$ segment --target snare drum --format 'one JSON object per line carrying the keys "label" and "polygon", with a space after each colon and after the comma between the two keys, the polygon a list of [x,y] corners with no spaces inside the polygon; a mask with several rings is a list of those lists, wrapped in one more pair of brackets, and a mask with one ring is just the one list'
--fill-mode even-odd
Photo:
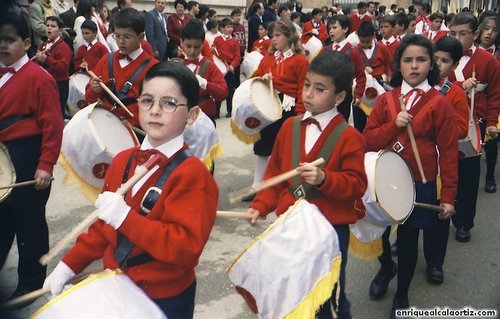
{"label": "snare drum", "polygon": [[37,311],[31,318],[36,319],[63,319],[67,318],[78,319],[102,318],[111,319],[134,319],[139,318],[166,319],[166,317],[159,307],[151,300],[147,296],[140,288],[136,286],[128,276],[118,270],[105,270],[103,272],[93,275],[67,290],[60,295],[50,301]]}
{"label": "snare drum", "polygon": [[214,54],[213,56],[213,60],[216,65],[224,76],[227,74],[228,70],[228,68],[226,64],[219,58]]}
{"label": "snare drum", "polygon": [[322,51],[323,47],[323,43],[317,37],[313,36],[304,44],[305,55],[309,62],[310,62]]}
{"label": "snare drum", "polygon": [[413,210],[416,193],[413,177],[410,168],[404,160],[398,153],[387,150],[382,150],[378,152],[369,152],[365,154],[364,164],[368,182],[368,186],[362,198],[366,213],[365,217],[359,220],[354,224],[350,225],[351,232],[362,242],[368,242],[378,238],[382,235],[387,226],[403,223],[409,217]]}
{"label": "snare drum", "polygon": [[260,139],[259,131],[281,118],[282,114],[282,105],[275,91],[271,92],[268,82],[260,78],[252,78],[242,83],[235,91],[233,97],[233,107],[231,123],[231,128],[234,134],[242,141],[246,143],[254,143]]}
{"label": "snare drum", "polygon": [[217,132],[215,126],[208,116],[204,112],[200,110],[199,114],[194,123],[190,125],[187,125],[183,133],[185,142],[189,145],[189,149],[193,155],[197,157],[205,163],[209,169],[211,169],[214,159],[221,155],[221,148],[219,144]]}
{"label": "snare drum", "polygon": [[263,58],[263,56],[260,52],[256,51],[249,52],[251,53],[246,54],[241,64],[241,73],[247,78],[252,78],[258,69],[260,62]]}
{"label": "snare drum", "polygon": [[379,97],[386,92],[384,88],[379,84],[377,80],[374,79],[372,75],[368,74],[365,71],[366,77],[366,82],[364,94],[361,98],[360,107],[367,116],[370,115],[373,108],[378,97]]}
{"label": "snare drum", "polygon": [[96,188],[101,189],[103,185],[104,177],[113,157],[121,151],[139,145],[138,141],[134,133],[130,127],[125,125],[120,119],[109,111],[103,108],[96,107],[97,103],[94,103],[77,112],[64,128],[61,150],[61,153],[76,174],[87,183]]}
{"label": "snare drum", "polygon": [[481,155],[482,147],[481,138],[481,134],[479,124],[473,120],[469,120],[469,124],[467,137],[463,138],[458,141],[459,159],[472,157]]}
{"label": "snare drum", "polygon": [[68,99],[67,103],[70,110],[73,114],[77,112],[89,104],[85,99],[85,89],[87,84],[90,80],[90,76],[84,73],[75,73],[70,77],[69,82],[69,86]]}
{"label": "snare drum", "polygon": [[[8,186],[14,184],[16,181],[16,176],[15,169],[12,163],[7,147],[2,143],[0,143],[0,186]],[[4,201],[10,194],[13,188],[7,188],[5,189],[0,189],[0,202]]]}

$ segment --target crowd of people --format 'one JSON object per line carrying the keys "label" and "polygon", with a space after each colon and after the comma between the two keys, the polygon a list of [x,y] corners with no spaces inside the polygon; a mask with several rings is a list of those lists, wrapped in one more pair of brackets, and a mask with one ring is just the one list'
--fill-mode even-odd
{"label": "crowd of people", "polygon": [[[151,11],[136,11],[131,0],[118,0],[112,11],[100,0],[76,0],[71,8],[65,0],[8,1],[0,19],[0,140],[9,152],[19,181],[35,179],[35,187],[17,188],[0,205],[0,267],[4,264],[15,236],[19,250],[18,287],[8,299],[13,299],[43,286],[60,295],[65,283],[96,259],[103,258],[105,268],[121,268],[171,318],[193,318],[196,282],[194,269],[212,228],[217,208],[218,189],[212,174],[188,153],[182,131],[203,112],[215,126],[221,115],[222,101],[226,101],[226,117],[232,117],[235,90],[241,85],[241,64],[252,51],[262,56],[253,76],[262,78],[277,92],[283,108],[280,119],[260,130],[260,139],[254,143],[255,163],[253,186],[298,166],[301,182],[290,180],[243,199],[250,202],[251,225],[272,212],[281,215],[301,196],[316,205],[337,232],[342,258],[340,278],[329,300],[320,308],[316,318],[351,318],[350,303],[345,292],[349,226],[362,217],[356,207],[368,186],[363,157],[368,151],[392,150],[400,154],[413,172],[417,201],[442,207],[439,215],[419,206],[397,230],[397,241],[390,246],[390,225],[383,234],[379,269],[369,287],[370,298],[379,299],[385,296],[389,282],[397,275],[397,290],[390,315],[394,319],[396,309],[410,308],[409,292],[418,257],[418,237],[422,229],[427,279],[432,284],[443,284],[446,250],[451,220],[455,228],[455,240],[466,243],[471,239],[480,180],[481,148],[474,154],[463,154],[458,142],[470,138],[471,130],[479,133],[486,157],[486,193],[496,193],[495,173],[500,105],[500,16],[489,10],[475,15],[465,8],[459,13],[432,12],[428,3],[416,3],[408,8],[386,7],[374,2],[360,2],[348,13],[339,4],[303,12],[300,1],[256,0],[247,8],[233,9],[229,17],[219,18],[216,11],[196,1],[175,0],[171,15],[165,15],[166,0],[156,0]],[[85,98],[88,104],[96,103],[145,133],[139,136],[141,146],[119,153],[108,168],[101,195],[96,203],[100,218],[79,239],[46,279],[46,268],[37,262],[49,249],[45,211],[53,170],[61,147],[64,120],[72,117],[67,107],[70,76],[91,71],[95,74],[86,85]],[[159,153],[158,165],[124,197],[113,193],[144,164],[137,157],[143,150],[151,161]],[[369,82],[384,89],[372,107],[365,108]],[[318,168],[307,164],[322,154],[327,164]],[[308,43],[320,40],[320,53],[309,52]],[[104,82],[118,98],[113,98],[103,87]],[[423,162],[412,145],[417,143]],[[153,188],[161,190],[150,197]]]}

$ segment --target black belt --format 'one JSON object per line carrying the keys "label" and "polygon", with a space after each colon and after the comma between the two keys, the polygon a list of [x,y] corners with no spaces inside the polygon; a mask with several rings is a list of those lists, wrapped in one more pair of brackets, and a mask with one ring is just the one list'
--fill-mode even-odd
{"label": "black belt", "polygon": [[0,131],[5,129],[12,125],[16,122],[21,120],[24,119],[32,117],[33,114],[31,113],[23,115],[14,115],[6,118],[2,120],[0,120]]}

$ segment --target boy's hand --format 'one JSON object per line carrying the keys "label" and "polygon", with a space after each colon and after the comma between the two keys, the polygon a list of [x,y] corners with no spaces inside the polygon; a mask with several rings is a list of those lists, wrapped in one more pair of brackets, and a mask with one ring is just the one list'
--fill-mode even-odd
{"label": "boy's hand", "polygon": [[312,34],[316,36],[319,35],[319,31],[317,29],[313,28],[311,31]]}
{"label": "boy's hand", "polygon": [[474,87],[475,88],[476,88],[478,83],[480,82],[475,78],[472,77],[466,80],[462,83],[462,86],[464,90],[469,90]]}
{"label": "boy's hand", "polygon": [[228,71],[232,73],[234,73],[234,67],[231,65],[228,66]]}
{"label": "boy's hand", "polygon": [[439,214],[439,219],[447,219],[451,218],[454,213],[455,213],[454,206],[450,204],[444,203],[443,203],[440,205],[444,210],[445,211]]}
{"label": "boy's hand", "polygon": [[253,208],[248,208],[247,213],[253,216],[252,217],[246,220],[250,223],[251,226],[257,226],[257,219],[258,219],[260,215],[259,211]]}
{"label": "boy's hand", "polygon": [[410,113],[401,111],[402,112],[399,112],[396,118],[395,123],[398,128],[403,128],[408,126],[411,122],[413,117]]}
{"label": "boy's hand", "polygon": [[301,177],[304,178],[305,182],[311,185],[319,185],[323,183],[326,177],[326,176],[325,172],[320,168],[315,166],[308,165],[310,164],[306,162],[307,163],[300,163],[298,168],[297,169],[297,170],[300,174]]}
{"label": "boy's hand", "polygon": [[207,86],[208,83],[206,79],[202,77],[198,74],[195,75],[198,81],[199,85],[202,89],[206,90]]}
{"label": "boy's hand", "polygon": [[102,220],[111,226],[115,229],[118,229],[124,221],[128,214],[131,208],[125,203],[123,196],[109,191],[106,191],[99,195],[95,203],[95,207],[98,209],[98,218]]}
{"label": "boy's hand", "polygon": [[366,65],[365,70],[368,74],[372,74],[373,70],[370,66],[367,66]]}
{"label": "boy's hand", "polygon": [[102,81],[100,76],[99,79],[92,78],[90,82],[90,86],[92,91],[96,93],[101,93],[103,90],[99,84],[99,82],[103,82]]}
{"label": "boy's hand", "polygon": [[84,61],[80,64],[80,68],[83,69],[87,69],[88,65],[89,64],[85,61]]}
{"label": "boy's hand", "polygon": [[40,190],[47,188],[50,184],[52,180],[52,175],[49,173],[43,170],[39,169],[37,169],[35,173],[34,180],[35,178],[35,186],[34,184],[35,189]]}
{"label": "boy's hand", "polygon": [[497,127],[493,126],[490,126],[486,127],[486,134],[493,138],[496,138],[497,134],[498,136],[498,131]]}

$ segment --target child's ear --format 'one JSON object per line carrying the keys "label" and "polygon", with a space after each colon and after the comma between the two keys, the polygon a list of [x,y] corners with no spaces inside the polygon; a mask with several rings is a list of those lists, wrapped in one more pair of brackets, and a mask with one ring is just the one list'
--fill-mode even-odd
{"label": "child's ear", "polygon": [[31,40],[30,38],[26,38],[26,40],[25,38],[23,42],[24,44],[24,48],[26,52],[31,46]]}
{"label": "child's ear", "polygon": [[343,102],[346,96],[346,91],[343,91],[338,93],[337,92],[335,104],[336,107]]}
{"label": "child's ear", "polygon": [[201,111],[201,110],[198,106],[194,106],[196,107],[191,108],[188,113],[187,124],[189,125],[193,124],[196,120],[198,116]]}

